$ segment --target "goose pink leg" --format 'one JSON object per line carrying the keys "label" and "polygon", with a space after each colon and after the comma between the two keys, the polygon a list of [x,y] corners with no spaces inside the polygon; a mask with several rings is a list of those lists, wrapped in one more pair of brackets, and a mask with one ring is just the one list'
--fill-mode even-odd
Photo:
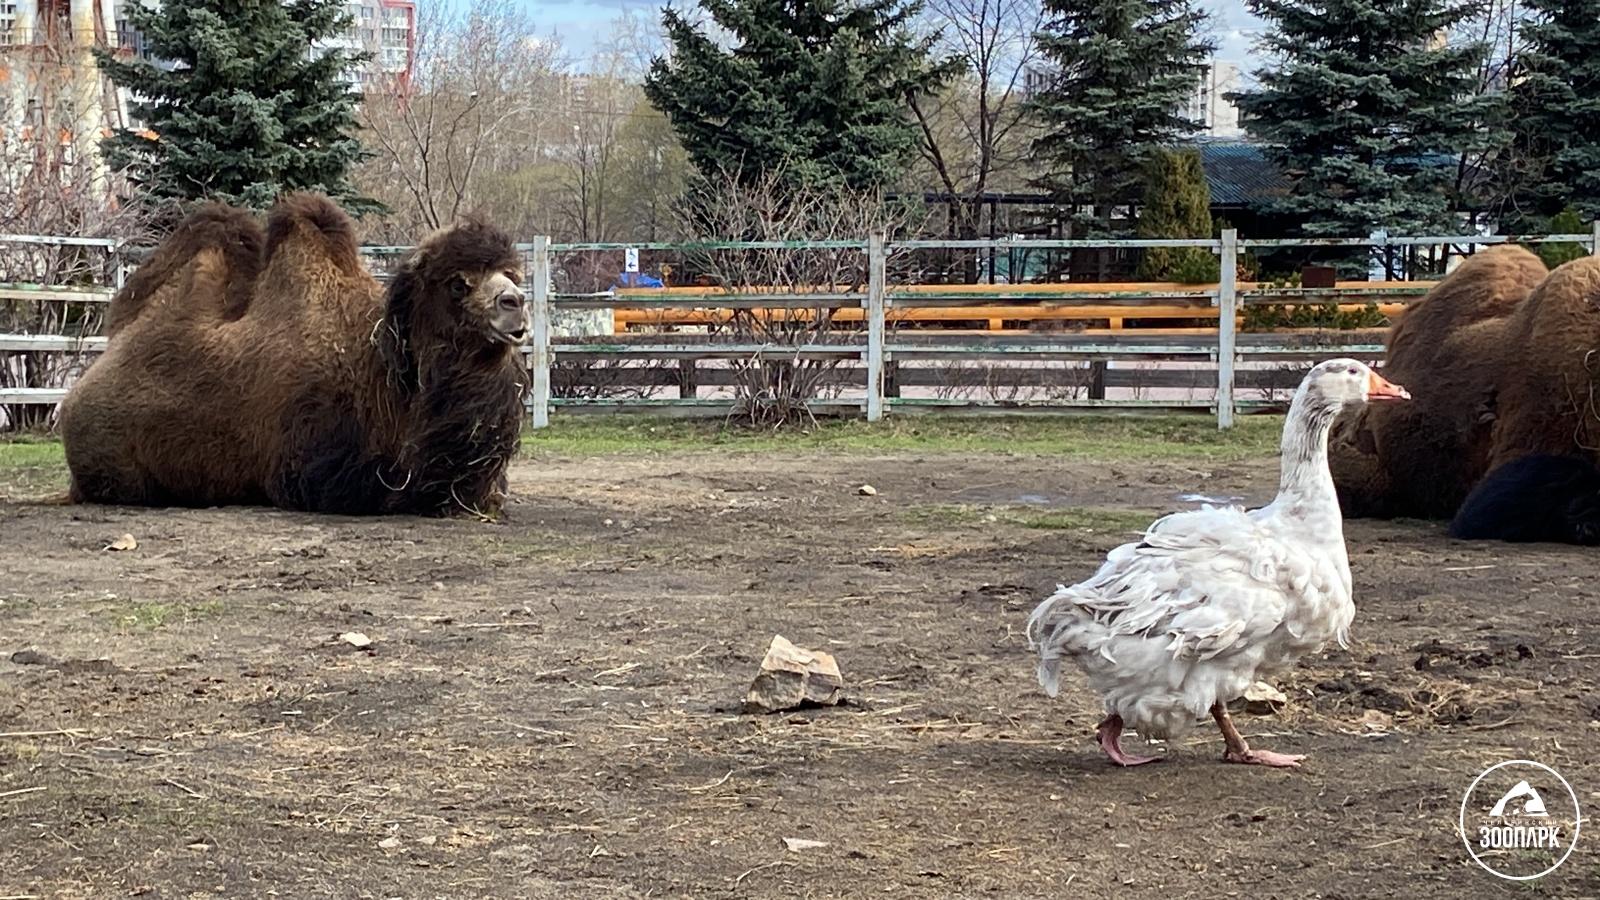
{"label": "goose pink leg", "polygon": [[1223,734],[1226,745],[1224,760],[1228,762],[1286,768],[1297,768],[1305,757],[1301,755],[1279,754],[1272,751],[1251,749],[1235,727],[1224,704],[1218,702],[1211,707],[1211,712]]}
{"label": "goose pink leg", "polygon": [[1097,727],[1098,743],[1110,760],[1120,766],[1134,766],[1159,761],[1160,757],[1150,756],[1136,756],[1125,753],[1120,746],[1120,738],[1124,724],[1120,715],[1110,714]]}

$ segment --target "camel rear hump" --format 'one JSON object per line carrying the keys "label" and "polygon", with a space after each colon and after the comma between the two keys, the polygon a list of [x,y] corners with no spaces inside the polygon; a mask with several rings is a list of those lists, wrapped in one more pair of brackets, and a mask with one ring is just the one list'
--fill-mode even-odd
{"label": "camel rear hump", "polygon": [[[352,302],[370,306],[378,293],[377,284],[362,262],[354,224],[348,215],[330,199],[320,194],[300,192],[286,195],[269,211],[263,255],[262,289],[257,292],[253,309],[274,318],[306,312],[308,301],[314,306]],[[360,283],[362,290],[350,289]]]}
{"label": "camel rear hump", "polygon": [[1500,466],[1522,456],[1535,453],[1592,455],[1600,434],[1600,421],[1594,413],[1600,388],[1600,365],[1594,350],[1600,343],[1600,257],[1584,256],[1557,267],[1538,287],[1508,324],[1504,343],[1513,350],[1513,357],[1502,367],[1500,416],[1495,425],[1492,466]]}

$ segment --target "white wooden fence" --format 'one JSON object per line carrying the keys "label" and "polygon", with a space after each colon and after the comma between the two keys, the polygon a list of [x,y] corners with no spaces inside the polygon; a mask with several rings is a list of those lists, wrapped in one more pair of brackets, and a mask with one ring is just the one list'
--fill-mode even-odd
{"label": "white wooden fence", "polygon": [[[1405,302],[1425,292],[1426,285],[1322,288],[1240,287],[1235,278],[1241,251],[1296,247],[1449,247],[1456,253],[1498,243],[1573,243],[1600,254],[1599,221],[1589,234],[1530,237],[1446,236],[1241,240],[1232,229],[1210,240],[889,240],[878,234],[859,241],[558,244],[542,236],[518,248],[527,255],[532,328],[527,355],[532,377],[530,410],[533,428],[548,426],[552,409],[724,409],[733,401],[689,396],[665,399],[559,398],[552,396],[552,367],[560,361],[662,362],[671,361],[831,360],[861,366],[865,390],[863,398],[818,404],[856,409],[871,422],[894,410],[1179,408],[1214,411],[1220,428],[1232,427],[1237,413],[1253,405],[1236,397],[1241,364],[1271,361],[1302,363],[1333,356],[1381,359],[1383,343],[1369,334],[1350,338],[1336,332],[1313,339],[1284,334],[1237,334],[1238,313],[1248,305],[1351,301]],[[944,249],[971,251],[1156,248],[1206,248],[1220,257],[1219,283],[1157,290],[1127,289],[1047,295],[1027,283],[978,295],[960,285],[914,291],[889,284],[888,261],[896,252]],[[866,255],[866,290],[805,293],[708,289],[703,292],[619,296],[614,293],[558,293],[552,290],[552,259],[562,254],[630,249],[653,251],[804,250],[860,251]],[[1011,362],[1023,360],[1102,364],[1130,360],[1215,366],[1215,397],[1202,400],[1105,399],[1103,395],[1039,401],[896,397],[886,389],[891,368],[904,361]],[[1179,303],[1213,308],[1218,324],[1214,333],[1156,337],[1132,331],[1110,335],[941,335],[938,331],[909,333],[889,329],[890,314],[898,306],[930,307],[1048,300],[1058,304],[1073,302],[1127,307],[1132,318],[1140,307]],[[557,309],[649,308],[654,309],[861,309],[865,332],[811,344],[753,344],[690,340],[677,334],[597,339],[552,338],[552,320]],[[0,302],[106,303],[123,278],[119,265],[114,287],[0,284]],[[31,353],[96,353],[104,348],[105,338],[90,335],[0,334],[0,366],[9,355]],[[65,387],[0,387],[0,405],[60,402]],[[118,241],[0,234],[0,243],[96,247],[116,255]],[[391,255],[406,248],[366,248],[372,255]]]}

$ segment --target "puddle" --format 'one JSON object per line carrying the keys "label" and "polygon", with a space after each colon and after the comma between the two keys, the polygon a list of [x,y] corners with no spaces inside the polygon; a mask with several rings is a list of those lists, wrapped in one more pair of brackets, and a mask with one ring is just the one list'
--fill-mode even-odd
{"label": "puddle", "polygon": [[1201,504],[1209,504],[1217,506],[1240,505],[1247,499],[1241,496],[1217,497],[1194,493],[1179,494],[1176,499],[1182,502]]}

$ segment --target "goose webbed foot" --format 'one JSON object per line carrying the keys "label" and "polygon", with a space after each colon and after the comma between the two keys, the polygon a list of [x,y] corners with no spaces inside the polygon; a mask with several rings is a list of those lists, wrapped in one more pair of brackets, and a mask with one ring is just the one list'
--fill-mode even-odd
{"label": "goose webbed foot", "polygon": [[1097,726],[1097,733],[1100,746],[1110,760],[1117,765],[1126,767],[1159,761],[1161,757],[1132,755],[1124,752],[1120,745],[1120,739],[1124,724],[1120,715],[1111,714]]}
{"label": "goose webbed foot", "polygon": [[1236,729],[1224,704],[1218,701],[1210,710],[1222,733],[1227,747],[1223,757],[1226,762],[1282,768],[1298,768],[1305,755],[1280,754],[1272,751],[1251,749]]}

